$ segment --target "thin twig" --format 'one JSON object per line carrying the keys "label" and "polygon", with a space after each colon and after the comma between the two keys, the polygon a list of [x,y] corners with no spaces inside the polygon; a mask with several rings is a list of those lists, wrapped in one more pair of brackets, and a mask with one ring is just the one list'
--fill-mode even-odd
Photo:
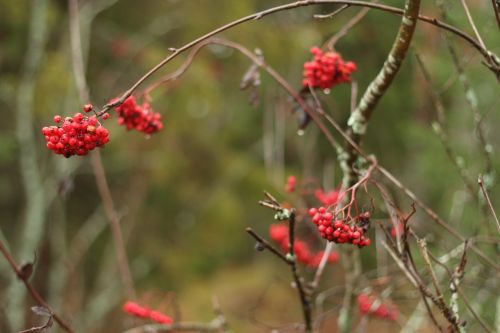
{"label": "thin twig", "polygon": [[[461,299],[468,309],[469,311],[479,323],[485,330],[487,332],[492,333],[495,331],[487,325],[484,321],[476,312],[471,305],[462,289],[459,284],[454,281],[454,273],[443,263],[442,263],[440,259],[435,257],[431,252],[428,252],[430,258],[437,264],[445,270],[451,279],[451,283],[453,287],[458,293]],[[463,259],[461,261],[461,266],[463,263]],[[465,252],[465,245],[464,250]],[[463,258],[463,254],[462,257]]]}
{"label": "thin twig", "polygon": [[35,326],[25,330],[19,331],[19,333],[28,333],[43,332],[47,330],[52,326],[53,321],[53,317],[54,316],[50,315],[46,322],[43,324],[39,326]]}
{"label": "thin twig", "polygon": [[289,256],[292,261],[291,268],[292,266],[292,273],[294,278],[295,284],[298,290],[303,312],[304,319],[305,325],[305,331],[309,333],[312,332],[311,304],[309,298],[306,294],[301,278],[298,271],[297,262],[295,258],[294,246],[295,234],[295,211],[296,210],[292,209],[290,214],[289,225]]}
{"label": "thin twig", "polygon": [[20,270],[18,265],[12,256],[8,251],[0,239],[0,251],[5,258],[9,263],[16,275],[24,284],[26,288],[35,302],[39,305],[44,307],[49,310],[52,315],[54,319],[59,325],[64,330],[69,333],[73,333],[73,330],[60,316],[56,314],[40,295],[37,291],[31,284],[28,280],[29,276],[25,274]]}
{"label": "thin twig", "polygon": [[480,175],[478,178],[478,183],[486,200],[491,211],[497,226],[498,231],[500,234],[500,223],[497,216],[493,206],[491,202],[490,198],[484,186],[484,184],[482,176]]}
{"label": "thin twig", "polygon": [[348,4],[344,4],[346,5],[343,5],[339,8],[332,12],[328,14],[317,14],[313,15],[314,18],[319,19],[330,19],[337,15],[346,9],[350,7],[350,5]]}
{"label": "thin twig", "polygon": [[[475,124],[475,131],[479,141],[479,147],[483,154],[485,161],[485,173],[490,180],[489,183],[492,183],[494,176],[493,162],[491,157],[492,153],[491,145],[488,141],[484,132],[483,117],[478,107],[478,99],[475,91],[470,83],[467,75],[457,53],[450,37],[448,34],[444,34],[447,47],[458,75],[459,80],[461,83],[464,90],[464,95],[473,117],[473,120]],[[445,20],[447,17],[447,13],[442,2],[438,2],[442,16]],[[494,184],[487,184],[490,187]]]}
{"label": "thin twig", "polygon": [[289,265],[291,264],[288,258],[282,253],[273,246],[266,240],[256,233],[252,228],[248,227],[247,226],[246,231],[246,232],[250,234],[257,242],[261,244],[267,249],[274,254],[279,258]]}
{"label": "thin twig", "polygon": [[483,48],[486,49],[486,47],[473,20],[465,0],[460,0],[462,5],[463,6],[468,20],[475,34],[477,39]]}
{"label": "thin twig", "polygon": [[314,276],[314,278],[310,285],[313,292],[319,285],[319,283],[322,276],[330,255],[333,249],[333,242],[327,242],[324,252]]}
{"label": "thin twig", "polygon": [[434,287],[437,297],[442,306],[445,306],[444,297],[440,289],[438,280],[429,258],[427,247],[425,238],[421,238],[423,239],[416,240],[421,250],[422,256],[426,265],[427,268],[430,274],[432,283]]}
{"label": "thin twig", "polygon": [[371,9],[366,7],[364,8],[363,8],[345,24],[344,24],[340,30],[327,41],[324,45],[325,46],[330,50],[332,50],[338,41],[339,40],[343,37],[357,24],[361,21],[368,12]]}
{"label": "thin twig", "polygon": [[500,8],[497,4],[496,0],[491,0],[493,9],[495,16],[498,28],[500,29]]}

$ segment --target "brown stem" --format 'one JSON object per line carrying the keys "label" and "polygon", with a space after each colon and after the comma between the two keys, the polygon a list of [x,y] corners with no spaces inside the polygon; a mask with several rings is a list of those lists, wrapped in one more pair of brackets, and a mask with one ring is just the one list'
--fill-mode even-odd
{"label": "brown stem", "polygon": [[295,211],[296,210],[292,209],[290,214],[289,225],[289,254],[291,261],[292,272],[294,279],[296,285],[298,290],[300,299],[302,306],[303,313],[305,325],[305,331],[309,333],[312,331],[311,310],[311,306],[309,298],[306,294],[302,282],[301,278],[298,271],[297,262],[295,256],[294,250],[295,232]]}
{"label": "brown stem", "polygon": [[[106,178],[105,172],[102,164],[99,151],[94,151],[91,155],[91,161],[97,187],[103,203],[108,220],[109,220],[119,268],[121,273],[121,277],[127,294],[129,298],[135,298],[135,291],[133,285],[133,281],[128,262],[125,247],[119,222],[119,218],[114,206],[113,200],[111,194]],[[78,4],[77,0],[68,0],[71,50],[73,70],[79,95],[81,102],[85,102],[89,100],[88,86],[85,77],[85,70],[81,45],[81,39],[79,26],[78,8]]]}
{"label": "brown stem", "polygon": [[49,310],[52,316],[62,329],[69,333],[73,333],[74,332],[72,328],[58,315],[54,312],[28,280],[30,275],[23,274],[18,267],[19,267],[1,240],[0,241],[0,251],[8,262],[17,276],[24,284],[26,288],[35,302],[39,305]]}
{"label": "brown stem", "polygon": [[121,277],[128,297],[132,299],[135,299],[136,294],[134,289],[132,276],[128,262],[124,243],[120,225],[119,217],[114,207],[114,203],[111,194],[102,163],[99,151],[93,151],[91,154],[91,161],[95,177],[97,187],[103,203],[107,217],[110,223],[112,237],[114,241],[114,245]]}

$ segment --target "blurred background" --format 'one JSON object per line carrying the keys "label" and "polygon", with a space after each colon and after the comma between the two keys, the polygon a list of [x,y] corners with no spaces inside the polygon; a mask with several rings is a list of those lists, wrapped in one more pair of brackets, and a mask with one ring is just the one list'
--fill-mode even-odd
{"label": "blurred background", "polygon": [[[231,49],[216,45],[205,47],[182,77],[151,92],[153,109],[161,113],[166,128],[151,137],[118,126],[115,114],[105,123],[112,139],[100,153],[122,229],[139,303],[150,304],[182,320],[209,322],[214,316],[211,299],[216,296],[233,332],[264,332],[300,321],[301,312],[288,267],[267,252],[257,252],[245,228],[250,226],[265,236],[274,214],[257,204],[265,189],[287,202],[300,202],[298,195],[284,193],[286,177],[292,174],[301,179],[314,179],[326,190],[336,189],[342,177],[335,152],[313,125],[306,128],[304,135],[298,135],[295,107],[283,90],[265,73],[261,73],[261,85],[256,88],[258,104],[249,103],[250,92],[237,88],[251,61]],[[51,305],[80,332],[119,332],[141,323],[128,318],[120,309],[126,297],[119,275],[109,227],[88,157],[64,158],[47,150],[40,129],[52,123],[53,115],[71,116],[83,106],[76,89],[71,60],[67,1],[0,0],[0,181],[0,236],[19,263],[33,261],[36,253],[35,269],[31,281]],[[478,142],[475,121],[443,35],[435,26],[419,23],[409,55],[393,85],[381,101],[370,124],[364,147],[460,232],[469,237],[480,235],[498,237],[491,221],[484,223],[484,216],[431,126],[437,116],[430,91],[438,92],[445,108],[447,137],[476,192],[478,174],[485,174],[494,206],[500,197],[493,175],[500,161],[493,152],[491,170],[487,170],[482,147]],[[190,0],[88,0],[79,2],[82,46],[92,104],[101,106],[121,94],[174,48],[239,17],[287,2],[266,0]],[[313,14],[333,12],[337,7],[323,4],[282,12],[237,26],[219,36],[262,51],[265,60],[297,89],[301,86],[303,62],[310,60],[309,47],[320,46],[360,10],[352,7],[331,19],[314,19]],[[401,20],[397,16],[373,10],[336,44],[336,50],[359,67],[353,76],[361,94],[383,64]],[[499,82],[482,63],[481,54],[454,36],[450,37],[474,94],[489,150],[496,152],[499,140]],[[33,303],[2,257],[0,261],[0,332],[16,332],[41,322],[28,310]],[[487,321],[493,326],[498,285],[480,266],[465,278],[464,289],[473,296],[482,295],[478,302]],[[467,1],[486,45],[495,53],[500,53],[499,33],[489,0]],[[320,97],[327,111],[342,125],[348,120],[351,94],[350,85],[340,85]],[[414,222],[436,251],[448,251],[460,244],[419,213]],[[473,35],[463,10],[458,2],[445,1],[448,22]],[[339,263],[327,267],[322,288],[343,287],[344,272]],[[333,293],[324,307],[330,309],[325,332],[332,332],[342,295]],[[398,301],[403,317],[410,316],[419,296],[408,293]],[[184,53],[148,80],[139,90],[175,69],[187,58]],[[398,332],[403,324],[373,320],[371,332]],[[361,256],[366,272],[377,268],[377,251],[363,250]],[[440,10],[434,1],[423,1],[422,13],[440,18]],[[433,88],[425,81],[414,57],[418,53],[430,72]],[[490,242],[478,244],[494,258],[499,256]],[[412,203],[395,190],[396,201],[405,209]],[[400,0],[383,2],[401,7]],[[382,209],[375,218],[387,219]],[[325,245],[317,239],[314,246],[320,249]],[[315,271],[302,268],[309,278]],[[471,318],[472,331],[478,327]]]}

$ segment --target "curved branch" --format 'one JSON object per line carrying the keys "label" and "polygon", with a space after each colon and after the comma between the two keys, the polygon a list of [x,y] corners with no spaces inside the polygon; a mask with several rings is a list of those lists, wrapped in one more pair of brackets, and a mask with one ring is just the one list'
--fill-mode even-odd
{"label": "curved branch", "polygon": [[[165,65],[182,53],[213,36],[246,22],[254,20],[258,20],[270,14],[291,9],[313,5],[322,4],[338,4],[371,8],[380,10],[398,15],[404,15],[405,11],[398,8],[364,1],[346,0],[303,0],[275,7],[243,17],[220,27],[178,48],[171,49],[172,53],[155,66],[137,81],[116,101],[107,104],[98,112],[98,116],[102,115],[112,108],[122,104],[140,85]],[[428,17],[419,14],[416,18],[451,32],[465,40],[480,52],[484,57],[487,65],[497,76],[500,75],[500,59],[490,51],[483,48],[479,42],[466,33],[437,19]]]}

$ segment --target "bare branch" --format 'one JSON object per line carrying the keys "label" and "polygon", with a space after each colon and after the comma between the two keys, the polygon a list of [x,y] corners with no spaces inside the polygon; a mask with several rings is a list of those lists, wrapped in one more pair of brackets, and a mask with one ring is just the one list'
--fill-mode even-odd
{"label": "bare branch", "polygon": [[40,295],[37,291],[28,280],[29,277],[20,270],[18,265],[13,258],[4,245],[0,239],[0,251],[5,258],[9,263],[17,276],[24,284],[26,288],[35,302],[41,306],[49,310],[52,315],[54,319],[59,325],[64,330],[69,333],[74,333],[73,329],[55,313]]}
{"label": "bare branch", "polygon": [[480,175],[478,178],[478,183],[486,200],[491,211],[497,226],[498,231],[500,234],[500,223],[497,216],[495,211],[488,194],[484,186],[484,184],[482,176]]}

